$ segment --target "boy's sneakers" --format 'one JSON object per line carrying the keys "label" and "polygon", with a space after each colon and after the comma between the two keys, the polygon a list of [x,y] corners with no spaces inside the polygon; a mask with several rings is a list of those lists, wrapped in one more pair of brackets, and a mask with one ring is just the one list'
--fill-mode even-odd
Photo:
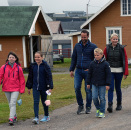
{"label": "boy's sneakers", "polygon": [[44,122],[46,122],[50,120],[50,117],[49,116],[45,116],[39,121]]}
{"label": "boy's sneakers", "polygon": [[39,124],[39,120],[36,116],[32,121],[32,123],[37,124]]}
{"label": "boy's sneakers", "polygon": [[99,116],[100,111],[98,109],[96,112],[96,117],[100,117]]}
{"label": "boy's sneakers", "polygon": [[12,125],[14,124],[14,122],[12,118],[9,118],[9,124]]}
{"label": "boy's sneakers", "polygon": [[89,107],[87,107],[85,112],[86,114],[90,114],[91,112],[91,108]]}
{"label": "boy's sneakers", "polygon": [[105,114],[100,112],[99,111],[99,116],[97,117],[102,118],[106,117],[105,116]]}
{"label": "boy's sneakers", "polygon": [[78,106],[77,115],[78,113],[78,115],[84,111],[84,106]]}

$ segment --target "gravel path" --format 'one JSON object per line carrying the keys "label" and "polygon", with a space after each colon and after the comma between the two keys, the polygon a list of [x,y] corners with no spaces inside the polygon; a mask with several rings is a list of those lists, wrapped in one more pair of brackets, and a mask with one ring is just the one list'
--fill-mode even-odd
{"label": "gravel path", "polygon": [[[92,113],[90,114],[85,114],[77,115],[76,112],[77,108],[77,104],[72,104],[68,106],[63,107],[59,109],[57,109],[50,113],[51,120],[50,121],[45,123],[41,123],[38,125],[33,125],[31,121],[32,121],[32,119],[28,119],[25,121],[19,121],[13,126],[9,126],[8,123],[3,123],[5,124],[0,125],[0,130],[42,130],[131,130],[131,90],[131,86],[127,87],[129,88],[123,89],[122,88],[123,94],[123,108],[121,111],[117,111],[115,110],[116,106],[116,97],[114,97],[114,107],[113,105],[114,110],[113,113],[109,114],[106,110],[106,117],[101,119],[95,117],[95,108],[93,102],[92,105]],[[42,115],[39,117],[42,118]]]}

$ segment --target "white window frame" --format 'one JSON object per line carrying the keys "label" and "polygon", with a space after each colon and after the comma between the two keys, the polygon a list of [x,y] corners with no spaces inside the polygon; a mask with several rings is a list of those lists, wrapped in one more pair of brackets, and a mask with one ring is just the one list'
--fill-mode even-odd
{"label": "white window frame", "polygon": [[127,14],[123,14],[123,0],[121,0],[121,16],[131,16],[131,14],[128,14],[129,9],[128,8],[128,0],[127,1],[127,6],[126,4],[127,8]]}
{"label": "white window frame", "polygon": [[109,44],[109,39],[108,41],[109,37],[108,38],[109,35],[108,34],[109,30],[113,30],[113,34],[115,31],[115,30],[119,30],[120,34],[119,35],[120,38],[119,41],[120,39],[119,43],[122,44],[122,27],[106,27],[106,44]]}
{"label": "white window frame", "polygon": [[0,51],[2,51],[2,44],[0,44]]}

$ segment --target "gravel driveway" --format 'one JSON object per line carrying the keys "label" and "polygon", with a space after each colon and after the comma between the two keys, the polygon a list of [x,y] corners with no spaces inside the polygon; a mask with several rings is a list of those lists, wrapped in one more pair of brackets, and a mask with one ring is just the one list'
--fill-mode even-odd
{"label": "gravel driveway", "polygon": [[[123,94],[123,107],[122,111],[117,111],[115,110],[116,104],[116,98],[114,98],[114,109],[113,113],[109,114],[106,110],[106,117],[101,119],[95,117],[95,108],[93,103],[92,106],[92,113],[90,114],[85,114],[77,115],[76,112],[77,108],[77,104],[72,104],[68,106],[63,107],[59,109],[57,109],[50,113],[51,120],[50,121],[45,123],[41,123],[38,125],[33,125],[31,121],[32,121],[32,119],[28,119],[25,121],[19,121],[13,126],[9,126],[8,123],[3,123],[5,124],[0,125],[0,130],[42,130],[131,130],[131,86],[127,87],[129,88],[123,89],[122,88]],[[42,115],[39,117],[42,118]]]}

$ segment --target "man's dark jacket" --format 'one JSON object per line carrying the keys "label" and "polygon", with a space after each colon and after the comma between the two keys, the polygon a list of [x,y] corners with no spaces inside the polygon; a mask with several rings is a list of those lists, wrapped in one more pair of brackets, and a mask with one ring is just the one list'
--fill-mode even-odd
{"label": "man's dark jacket", "polygon": [[[35,88],[38,90],[43,90],[45,91],[49,89],[53,89],[53,85],[52,76],[51,70],[49,66],[46,61],[42,61],[42,62],[39,66],[39,69],[38,66],[36,62],[31,64],[29,69],[29,73],[27,81],[26,86],[28,89]],[[38,68],[39,70],[38,72]]]}
{"label": "man's dark jacket", "polygon": [[84,46],[83,47],[82,41],[81,41],[75,45],[73,52],[72,57],[71,65],[69,70],[72,71],[74,71],[75,67],[79,69],[83,69],[84,70],[89,69],[90,62],[93,61],[94,57],[94,49],[98,47],[94,44],[89,41],[91,40],[88,40],[87,44]]}

